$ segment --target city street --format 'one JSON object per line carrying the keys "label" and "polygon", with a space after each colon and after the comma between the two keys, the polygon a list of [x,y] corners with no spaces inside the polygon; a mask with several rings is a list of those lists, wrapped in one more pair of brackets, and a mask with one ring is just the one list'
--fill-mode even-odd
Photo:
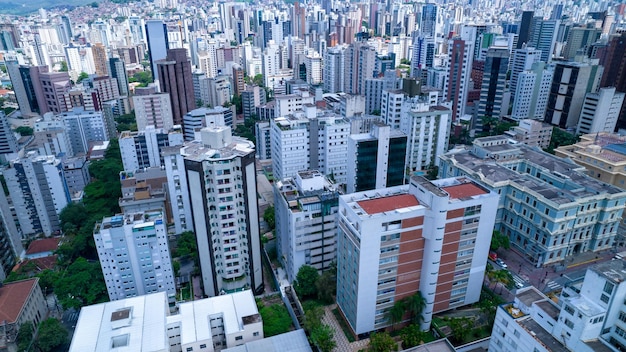
{"label": "city street", "polygon": [[619,248],[616,250],[609,250],[596,253],[590,252],[578,254],[572,258],[568,258],[566,262],[567,268],[557,272],[556,266],[552,265],[544,268],[536,268],[530,263],[526,261],[520,253],[513,249],[507,250],[501,249],[497,251],[498,255],[508,266],[508,270],[512,273],[515,281],[524,283],[526,285],[532,285],[546,293],[560,290],[566,283],[582,279],[586,272],[587,267],[593,264],[611,260],[616,253],[624,250]]}

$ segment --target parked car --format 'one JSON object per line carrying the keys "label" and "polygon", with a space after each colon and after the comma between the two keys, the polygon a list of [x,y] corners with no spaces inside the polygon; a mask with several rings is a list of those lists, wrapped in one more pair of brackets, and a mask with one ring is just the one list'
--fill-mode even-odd
{"label": "parked car", "polygon": [[502,259],[499,258],[495,260],[495,263],[501,267],[505,269],[509,267],[508,266]]}

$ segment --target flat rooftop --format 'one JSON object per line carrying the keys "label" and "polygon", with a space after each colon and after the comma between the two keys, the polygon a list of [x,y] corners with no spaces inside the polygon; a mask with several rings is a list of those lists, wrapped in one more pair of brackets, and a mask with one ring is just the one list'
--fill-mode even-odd
{"label": "flat rooftop", "polygon": [[553,336],[536,322],[535,320],[530,317],[526,319],[516,321],[523,329],[530,333],[532,337],[549,351],[554,352],[569,352],[571,351],[567,348]]}
{"label": "flat rooftop", "polygon": [[297,330],[277,335],[259,340],[249,342],[242,345],[222,350],[224,352],[255,352],[259,351],[268,352],[311,352],[312,350],[308,342],[306,335],[302,329]]}
{"label": "flat rooftop", "polygon": [[442,190],[446,191],[450,196],[452,198],[461,199],[489,193],[474,183],[463,183],[465,184],[453,185],[455,186],[442,187]]}
{"label": "flat rooftop", "polygon": [[372,214],[380,213],[408,207],[415,206],[419,205],[419,201],[413,195],[409,194],[403,194],[399,195],[396,195],[385,197],[360,201],[357,202],[360,207],[367,213],[371,215]]}

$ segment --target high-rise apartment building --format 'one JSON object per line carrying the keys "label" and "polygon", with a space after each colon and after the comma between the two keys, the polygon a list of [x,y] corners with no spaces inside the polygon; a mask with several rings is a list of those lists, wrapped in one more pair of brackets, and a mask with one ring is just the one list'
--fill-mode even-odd
{"label": "high-rise apartment building", "polygon": [[274,185],[274,202],[276,217],[276,231],[278,256],[283,263],[287,274],[287,278],[290,282],[294,281],[299,270],[304,265],[309,265],[321,272],[330,268],[332,263],[336,261],[336,246],[337,224],[338,198],[339,194],[336,187],[323,175],[319,172],[314,170],[305,170],[297,173],[295,178],[288,178],[278,181]]}
{"label": "high-rise apartment building", "polygon": [[422,6],[421,18],[420,33],[426,37],[435,38],[437,33],[436,31],[437,23],[437,4],[429,3]]}
{"label": "high-rise apartment building", "polygon": [[450,178],[430,181],[414,175],[408,185],[354,193],[339,197],[339,225],[337,251],[337,304],[356,335],[392,326],[387,314],[395,302],[418,293],[423,296],[426,302],[423,312],[421,328],[425,330],[430,327],[433,314],[477,302],[480,297],[499,196],[466,177]]}
{"label": "high-rise apartment building", "polygon": [[347,156],[344,160],[346,167],[346,192],[349,193],[395,186],[404,184],[405,170],[405,160],[407,145],[407,136],[400,131],[380,122],[373,122],[370,133],[351,134],[347,140]]}
{"label": "high-rise apartment building", "polygon": [[[167,27],[165,23],[161,20],[150,20],[145,22],[145,33],[148,45],[148,51],[152,73],[155,82],[160,79],[157,67],[157,61],[165,59],[169,49]],[[138,37],[143,33],[137,30],[136,36]],[[142,39],[141,43],[143,43]]]}
{"label": "high-rise apartment building", "polygon": [[[626,33],[623,33],[619,36],[614,36],[609,39],[609,41],[604,58],[599,63],[604,67],[604,71],[600,87],[615,87],[617,92],[626,93]],[[626,103],[622,107],[616,128],[626,128]]]}
{"label": "high-rise apartment building", "polygon": [[306,111],[273,119],[270,123],[272,148],[271,152],[274,177],[281,180],[290,177],[295,177],[298,171],[309,170],[318,170],[325,175],[330,176],[338,183],[346,183],[346,166],[347,140],[350,133],[350,124],[347,120],[335,114],[324,111],[317,112],[315,107],[308,107]]}
{"label": "high-rise apartment building", "polygon": [[559,19],[551,20],[544,20],[543,17],[534,17],[532,21],[528,47],[529,46],[541,51],[541,61],[546,62],[546,63],[552,61],[552,57],[553,55],[560,23]]}
{"label": "high-rise apartment building", "polygon": [[179,49],[168,49],[166,58],[157,62],[157,68],[159,71],[159,78],[161,91],[170,95],[173,120],[174,124],[183,124],[183,118],[186,113],[196,108],[196,102],[194,96],[194,91],[190,59],[187,57],[187,49],[181,48]]}
{"label": "high-rise apartment building", "polygon": [[544,119],[545,113],[547,107],[549,94],[551,89],[554,70],[554,66],[547,66],[542,62],[537,62],[532,65],[531,70],[523,71],[519,73],[516,85],[515,99],[512,107],[511,118],[515,120],[529,119]]}
{"label": "high-rise apartment building", "polygon": [[447,67],[448,71],[444,87],[444,98],[452,103],[452,109],[453,113],[452,120],[456,121],[462,117],[465,113],[465,108],[467,100],[473,56],[474,46],[476,31],[474,27],[468,27],[462,32],[462,36],[453,39],[449,41],[449,53]]}
{"label": "high-rise apartment building", "polygon": [[[524,48],[517,49],[513,51],[511,67],[511,71],[510,82],[509,87],[512,94],[512,98],[515,99],[517,86],[518,86],[519,76],[522,72],[532,69],[534,63],[541,61],[541,52],[535,48],[529,47],[522,47]],[[522,90],[522,94],[524,93]]]}
{"label": "high-rise apartment building", "polygon": [[483,129],[482,120],[483,117],[492,117],[497,118],[508,113],[507,106],[503,106],[503,102],[506,86],[510,52],[506,46],[493,46],[488,49],[485,62],[484,71],[481,87],[476,120],[475,127],[478,131]]}
{"label": "high-rise apartment building", "polygon": [[41,114],[49,111],[55,113],[60,113],[70,111],[72,107],[67,95],[71,87],[70,78],[68,72],[41,72],[39,75],[39,81],[34,83],[34,87],[38,102]]}
{"label": "high-rise apartment building", "polygon": [[331,93],[345,92],[346,60],[347,50],[347,46],[337,45],[339,46],[329,47],[324,56],[324,68],[323,72],[324,78],[323,83],[324,91]]}
{"label": "high-rise apartment building", "polygon": [[102,43],[96,43],[91,46],[95,69],[96,76],[109,76],[108,66],[107,49]]}
{"label": "high-rise apartment building", "polygon": [[576,134],[585,134],[603,132],[614,132],[620,112],[624,101],[625,93],[617,92],[614,87],[601,88],[596,92],[586,93],[577,127]]}
{"label": "high-rise apartment building", "polygon": [[123,131],[119,137],[119,144],[123,165],[125,171],[133,171],[146,168],[155,167],[162,167],[164,163],[162,153],[162,149],[169,146],[173,146],[182,145],[184,141],[182,130],[178,128],[167,131],[162,129],[156,129],[152,126],[148,126],[144,129],[137,132]]}
{"label": "high-rise apartment building", "polygon": [[413,38],[413,48],[411,64],[411,77],[423,77],[423,73],[430,67],[433,67],[435,51],[435,42],[433,37],[426,35],[421,35]]}
{"label": "high-rise apartment building", "polygon": [[516,48],[520,49],[530,42],[531,38],[532,25],[534,16],[534,11],[524,11],[521,18],[518,36],[518,40]]}
{"label": "high-rise apartment building", "polygon": [[68,138],[70,142],[72,151],[75,155],[86,154],[89,150],[92,143],[104,141],[108,141],[110,136],[107,128],[108,124],[103,113],[99,111],[86,111],[81,108],[76,108],[71,111],[60,114],[64,124]]}
{"label": "high-rise apartment building", "polygon": [[558,62],[555,67],[553,78],[548,100],[544,121],[553,125],[563,128],[576,128],[579,119],[583,104],[585,95],[590,92],[595,92],[599,86],[603,71],[603,67],[593,63],[567,62]]}
{"label": "high-rise apartment building", "polygon": [[189,194],[189,190],[187,186],[187,178],[184,166],[184,158],[180,151],[183,145],[177,146],[164,147],[161,152],[168,182],[167,183],[167,191],[169,202],[171,206],[170,214],[174,223],[176,233],[180,234],[185,231],[193,231],[193,220]]}
{"label": "high-rise apartment building", "polygon": [[40,155],[51,155],[56,156],[61,154],[70,157],[74,156],[71,143],[67,134],[65,125],[61,116],[50,113],[45,113],[43,117],[35,122],[33,128],[33,139],[24,150],[28,151],[37,150]]}
{"label": "high-rise apartment building", "polygon": [[5,65],[11,81],[17,102],[19,106],[21,114],[26,117],[37,115],[41,113],[36,93],[35,88],[40,88],[38,84],[38,76],[39,72],[46,72],[47,68],[43,66],[30,66],[20,65],[17,57],[8,55],[5,58]]}
{"label": "high-rise apartment building", "polygon": [[537,267],[562,263],[568,258],[581,252],[596,252],[610,249],[616,236],[626,198],[626,191],[600,181],[586,174],[584,168],[573,167],[571,162],[521,143],[512,144],[507,136],[494,136],[475,139],[471,150],[446,154],[441,157],[439,172],[441,178],[462,175],[479,178],[482,185],[501,195],[495,227],[510,239],[511,247],[518,251],[533,265]]}
{"label": "high-rise apartment building", "polygon": [[171,130],[174,125],[170,95],[166,93],[157,93],[155,86],[140,88],[135,88],[135,94],[132,99],[135,111],[136,121],[138,130],[142,130],[151,125],[158,129]]}
{"label": "high-rise apartment building", "polygon": [[6,159],[5,156],[9,154],[17,153],[18,149],[17,141],[13,132],[11,129],[10,125],[5,113],[2,111],[0,114],[0,158]]}
{"label": "high-rise apartment building", "polygon": [[129,96],[128,79],[126,69],[125,62],[119,58],[113,57],[108,60],[110,76],[117,80],[119,95],[124,96]]}
{"label": "high-rise apartment building", "polygon": [[167,221],[160,211],[130,213],[104,218],[101,223],[96,224],[93,235],[108,293],[109,299],[113,301],[159,292],[166,292],[170,304],[174,304],[176,291],[167,234]]}
{"label": "high-rise apartment building", "polygon": [[573,60],[578,55],[582,55],[587,56],[587,52],[591,45],[595,43],[600,37],[602,30],[591,26],[585,27],[575,27],[569,29],[566,44],[563,50],[563,57],[568,60]]}
{"label": "high-rise apartment building", "polygon": [[197,138],[196,133],[200,131],[201,129],[206,127],[227,126],[232,127],[233,121],[233,110],[220,106],[213,108],[201,108],[195,109],[184,115],[184,126],[183,133],[186,141],[191,141]]}
{"label": "high-rise apartment building", "polygon": [[52,156],[38,156],[34,153],[11,162],[11,167],[3,171],[9,191],[16,213],[21,233],[25,237],[43,234],[49,236],[60,231],[60,222],[59,215],[61,211],[70,201],[69,192],[63,174],[61,161]]}
{"label": "high-rise apartment building", "polygon": [[214,296],[249,288],[259,295],[263,290],[261,255],[257,200],[254,145],[248,140],[232,136],[230,127],[221,126],[202,130],[200,140],[186,144],[180,151],[184,158],[184,165],[177,165],[185,168],[195,231],[199,252],[201,272],[205,295]]}
{"label": "high-rise apartment building", "polygon": [[257,86],[250,86],[241,92],[242,107],[243,111],[244,119],[249,119],[256,115],[256,109],[258,106],[266,104],[266,94],[265,90],[261,87]]}

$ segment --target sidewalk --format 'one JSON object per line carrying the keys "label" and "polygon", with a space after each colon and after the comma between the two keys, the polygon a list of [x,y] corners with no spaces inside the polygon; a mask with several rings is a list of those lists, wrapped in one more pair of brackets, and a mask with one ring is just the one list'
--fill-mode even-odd
{"label": "sidewalk", "polygon": [[332,311],[336,307],[335,303],[333,305],[325,307],[325,314],[322,320],[325,324],[331,327],[335,332],[334,336],[337,346],[333,351],[338,352],[357,352],[367,348],[369,344],[369,339],[364,339],[350,343],[347,339],[341,327],[337,321]]}

